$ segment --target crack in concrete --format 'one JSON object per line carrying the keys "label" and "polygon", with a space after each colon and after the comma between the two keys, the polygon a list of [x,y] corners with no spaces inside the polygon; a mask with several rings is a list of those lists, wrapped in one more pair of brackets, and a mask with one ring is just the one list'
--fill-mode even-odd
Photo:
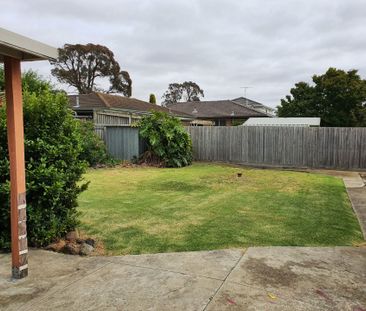
{"label": "crack in concrete", "polygon": [[202,310],[203,311],[207,310],[207,309],[210,304],[214,299],[215,297],[221,289],[233,271],[238,265],[247,252],[248,248],[246,248],[243,253],[242,255],[235,264],[230,270],[220,285],[216,290],[213,295],[209,298],[209,300],[205,306]]}
{"label": "crack in concrete", "polygon": [[120,264],[129,266],[134,267],[145,269],[156,270],[173,273],[191,277],[196,277],[203,278],[220,281],[223,281],[223,279],[219,278],[212,277],[204,275],[196,274],[192,274],[185,272],[178,271],[161,268],[157,267],[145,266],[140,265],[136,265],[122,261],[118,262],[110,261],[110,263],[116,264]]}

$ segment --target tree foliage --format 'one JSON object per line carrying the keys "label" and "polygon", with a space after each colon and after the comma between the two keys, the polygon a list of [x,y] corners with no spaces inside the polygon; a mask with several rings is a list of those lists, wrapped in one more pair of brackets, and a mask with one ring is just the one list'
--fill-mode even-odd
{"label": "tree foliage", "polygon": [[153,104],[156,104],[156,96],[154,94],[150,94],[149,98],[149,102]]}
{"label": "tree foliage", "polygon": [[[82,174],[88,165],[93,166],[100,164],[110,164],[111,160],[106,152],[106,148],[102,140],[94,134],[93,125],[88,122],[81,122],[73,118],[72,111],[68,108],[69,104],[65,93],[54,89],[51,83],[42,79],[36,72],[29,70],[22,74],[24,114],[25,148],[27,195],[28,237],[30,245],[36,246],[43,245],[73,229],[78,224],[76,207],[78,194],[86,188],[86,184],[81,183]],[[0,108],[0,248],[9,248],[10,236],[10,213],[9,198],[10,184],[6,121],[6,105]],[[0,67],[0,90],[4,83],[3,71]]]}
{"label": "tree foliage", "polygon": [[296,83],[294,88],[289,91],[291,95],[287,95],[286,98],[281,100],[281,104],[278,108],[278,116],[283,117],[320,117],[322,121],[323,126],[347,127],[358,126],[366,126],[366,80],[361,79],[356,70],[345,71],[334,68],[330,68],[322,75],[314,75],[312,79],[313,85],[303,82]]}
{"label": "tree foliage", "polygon": [[[44,79],[35,71],[31,69],[28,70],[22,73],[22,87],[24,91],[27,91],[31,93],[36,92],[40,92],[46,90],[51,90],[56,91],[54,87],[51,82]],[[0,68],[0,92],[4,92],[5,90],[5,84],[4,69],[1,65]]]}
{"label": "tree foliage", "polygon": [[[115,60],[113,52],[105,46],[90,43],[85,45],[81,44],[65,44],[64,47],[59,49],[59,56],[57,60],[50,63],[54,66],[51,72],[60,82],[68,84],[76,88],[80,94],[87,94],[95,91],[99,91],[111,93],[121,93],[127,96],[131,96],[132,92],[132,81],[127,71],[121,71],[119,63]],[[109,79],[110,89],[104,90],[97,86],[97,82],[105,78]]]}
{"label": "tree foliage", "polygon": [[95,134],[93,122],[87,121],[80,121],[79,127],[80,125],[81,134],[83,138],[81,143],[82,145],[82,151],[80,155],[80,159],[86,161],[90,167],[96,167],[100,165],[106,165],[113,164],[114,160],[111,158],[107,152],[106,146],[102,139]]}
{"label": "tree foliage", "polygon": [[[82,152],[80,158],[88,163],[88,165],[94,167],[100,165],[113,164],[114,160],[108,155],[104,142],[95,134],[92,122],[81,122],[80,125],[81,135],[83,136],[82,143]],[[22,73],[22,87],[23,91],[30,93],[34,93],[38,94],[44,91],[57,92],[62,92],[64,91],[57,90],[51,82],[44,79],[37,72],[30,69]],[[4,71],[2,67],[0,67],[0,92],[4,91],[5,84],[4,77]]]}
{"label": "tree foliage", "polygon": [[[80,182],[85,171],[87,163],[81,159],[83,138],[78,121],[74,119],[71,112],[68,108],[68,100],[65,94],[52,92],[46,89],[36,93],[24,92],[23,96],[24,108],[26,177],[27,195],[28,241],[31,246],[41,246],[75,228],[78,222],[77,217],[77,197],[88,185]],[[0,112],[0,248],[8,248],[10,241],[10,205],[9,201],[10,181],[5,107],[1,107]]]}
{"label": "tree foliage", "polygon": [[189,135],[182,125],[179,119],[162,112],[153,112],[152,114],[142,118],[139,123],[140,133],[141,137],[145,139],[148,149],[143,156],[143,159],[147,162],[154,162],[166,167],[183,167],[191,164],[192,160],[192,143]]}
{"label": "tree foliage", "polygon": [[185,102],[200,101],[200,97],[204,97],[204,92],[195,82],[189,81],[181,83],[175,83],[169,84],[168,89],[163,96],[163,100],[162,105],[166,106],[180,102],[181,100]]}

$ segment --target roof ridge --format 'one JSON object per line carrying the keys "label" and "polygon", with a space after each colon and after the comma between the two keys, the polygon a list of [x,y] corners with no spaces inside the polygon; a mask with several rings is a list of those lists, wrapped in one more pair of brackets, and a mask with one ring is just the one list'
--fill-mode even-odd
{"label": "roof ridge", "polygon": [[110,104],[107,102],[102,93],[98,92],[94,92],[101,100],[106,106],[106,107],[111,108]]}
{"label": "roof ridge", "polygon": [[241,98],[252,102],[260,105],[268,109],[270,109],[275,110],[275,109],[271,107],[259,102],[248,98],[243,96],[239,97],[231,100],[234,101],[241,99]]}
{"label": "roof ridge", "polygon": [[241,107],[243,107],[247,109],[252,110],[252,111],[261,113],[263,112],[258,111],[258,110],[251,107],[249,107],[247,106],[234,101],[235,100],[230,100],[231,103],[232,101],[232,103],[237,105]]}
{"label": "roof ridge", "polygon": [[170,106],[175,106],[181,104],[194,104],[207,103],[218,102],[233,101],[229,99],[223,99],[221,100],[206,100],[194,101],[178,102],[167,105]]}
{"label": "roof ridge", "polygon": [[107,93],[97,92],[93,92],[97,95],[102,99],[104,103],[110,107],[110,106],[107,101],[106,102],[105,96],[109,96],[110,97],[115,98],[118,100],[122,98],[122,99],[127,100],[133,100],[148,104],[152,104],[150,102],[140,99],[133,97],[129,97],[122,94],[112,93]]}
{"label": "roof ridge", "polygon": [[[259,113],[269,116],[273,116],[269,113],[260,111],[260,110],[253,107],[248,106],[235,101],[236,100],[229,100],[233,103],[240,106],[253,111]],[[266,107],[266,106],[262,104],[265,108],[269,108],[271,107]]]}

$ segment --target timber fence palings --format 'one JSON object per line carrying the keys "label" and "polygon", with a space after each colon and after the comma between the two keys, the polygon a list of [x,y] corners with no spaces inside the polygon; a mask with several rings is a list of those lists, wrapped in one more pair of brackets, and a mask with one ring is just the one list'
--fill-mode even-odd
{"label": "timber fence palings", "polygon": [[202,161],[218,161],[249,164],[301,168],[314,168],[345,169],[366,169],[366,128],[326,128],[304,127],[266,127],[254,126],[222,127],[186,127],[191,136],[193,145],[194,159]]}

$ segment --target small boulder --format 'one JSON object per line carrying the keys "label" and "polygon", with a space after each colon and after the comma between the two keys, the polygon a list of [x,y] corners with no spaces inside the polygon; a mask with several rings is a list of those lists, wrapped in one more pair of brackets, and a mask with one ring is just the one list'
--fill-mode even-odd
{"label": "small boulder", "polygon": [[94,247],[86,243],[82,243],[84,244],[81,244],[80,251],[80,255],[84,256],[88,256],[89,255],[94,251]]}
{"label": "small boulder", "polygon": [[66,237],[66,240],[70,241],[74,241],[78,239],[79,238],[79,234],[77,230],[73,230],[75,231],[71,231],[67,233],[65,239]]}
{"label": "small boulder", "polygon": [[95,247],[95,240],[91,238],[87,238],[86,240],[85,238],[85,243],[93,247]]}
{"label": "small boulder", "polygon": [[59,252],[63,249],[65,245],[65,241],[63,240],[59,240],[59,241],[52,243],[45,247],[45,249],[50,251]]}
{"label": "small boulder", "polygon": [[80,246],[77,244],[72,243],[68,243],[63,247],[62,252],[66,254],[77,255],[80,253]]}

